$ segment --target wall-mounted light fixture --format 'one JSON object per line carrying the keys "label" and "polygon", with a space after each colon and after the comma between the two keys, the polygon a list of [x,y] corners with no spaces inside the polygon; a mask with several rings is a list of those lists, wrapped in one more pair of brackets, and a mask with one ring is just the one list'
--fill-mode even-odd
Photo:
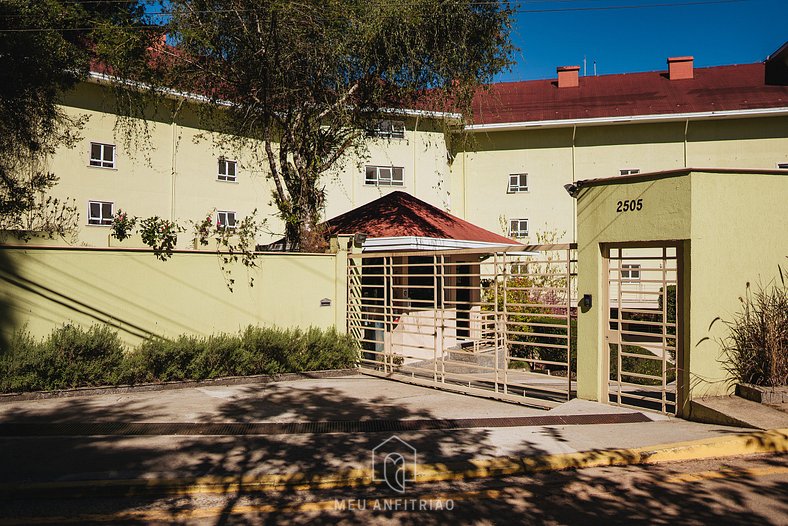
{"label": "wall-mounted light fixture", "polygon": [[353,237],[353,243],[354,247],[358,248],[362,248],[364,243],[365,242],[367,238],[367,234],[363,233],[356,233]]}
{"label": "wall-mounted light fixture", "polygon": [[579,303],[579,305],[584,311],[590,309],[592,306],[592,295],[590,294],[584,294],[582,298]]}

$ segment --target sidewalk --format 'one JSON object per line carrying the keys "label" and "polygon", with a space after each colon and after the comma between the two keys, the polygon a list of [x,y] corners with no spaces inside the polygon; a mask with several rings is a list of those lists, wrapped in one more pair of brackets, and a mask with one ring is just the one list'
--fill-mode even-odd
{"label": "sidewalk", "polygon": [[223,387],[200,387],[158,392],[133,393],[0,403],[0,461],[8,468],[0,471],[0,483],[5,490],[21,483],[71,483],[78,481],[147,480],[192,481],[202,478],[248,480],[275,475],[301,476],[369,470],[372,449],[395,434],[417,450],[419,464],[473,469],[496,462],[499,457],[523,459],[613,449],[622,450],[741,434],[741,429],[701,424],[576,399],[547,411],[368,377],[348,377]]}

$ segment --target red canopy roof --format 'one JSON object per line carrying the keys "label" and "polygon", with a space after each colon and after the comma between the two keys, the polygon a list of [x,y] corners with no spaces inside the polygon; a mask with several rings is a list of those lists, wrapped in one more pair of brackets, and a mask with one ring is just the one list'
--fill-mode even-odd
{"label": "red canopy roof", "polygon": [[335,217],[325,222],[327,235],[365,233],[370,238],[395,237],[422,237],[514,245],[520,244],[513,240],[481,228],[401,191],[394,191],[367,204]]}
{"label": "red canopy roof", "polygon": [[663,114],[788,107],[788,85],[766,85],[764,63],[723,66],[694,69],[694,79],[669,80],[666,72],[649,72],[579,77],[579,87],[558,88],[555,80],[539,80],[496,84],[478,94],[473,103],[474,124],[485,124]]}

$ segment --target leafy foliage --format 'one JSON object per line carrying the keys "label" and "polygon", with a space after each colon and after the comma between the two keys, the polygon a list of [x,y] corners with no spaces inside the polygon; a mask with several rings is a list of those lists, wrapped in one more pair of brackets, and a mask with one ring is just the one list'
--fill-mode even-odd
{"label": "leafy foliage", "polygon": [[124,359],[123,346],[116,332],[105,326],[94,326],[86,330],[72,325],[66,325],[54,331],[48,338],[40,342],[35,341],[27,332],[16,332],[10,342],[9,349],[0,356],[0,391],[5,392],[60,389],[77,387],[113,384]]}
{"label": "leafy foliage", "polygon": [[333,369],[353,367],[357,361],[357,344],[350,336],[316,328],[285,330],[250,326],[237,334],[220,334],[207,337],[181,336],[173,340],[155,339],[147,340],[133,350],[126,350],[115,332],[106,326],[94,326],[88,329],[67,325],[55,331],[45,341],[36,341],[26,331],[17,332],[12,338],[8,349],[0,355],[0,392],[15,392],[92,386],[207,379],[223,377]]}
{"label": "leafy foliage", "polygon": [[131,236],[137,221],[137,217],[130,216],[120,208],[113,218],[111,226],[112,236],[120,241],[123,241]]}
{"label": "leafy foliage", "polygon": [[[235,283],[230,265],[240,261],[246,269],[257,268],[256,238],[266,222],[257,219],[257,209],[239,221],[231,229],[222,225],[217,220],[214,224],[211,212],[201,222],[192,222],[194,233],[194,240],[195,246],[209,246],[209,240],[213,239],[216,244],[217,249],[216,253],[228,288],[232,291]],[[254,279],[250,274],[249,279],[249,285],[253,287]]]}
{"label": "leafy foliage", "polygon": [[731,320],[722,322],[728,327],[729,335],[722,341],[723,351],[723,364],[732,379],[739,382],[771,387],[788,385],[788,292],[782,268],[780,268],[780,279],[765,286],[760,285],[753,291],[747,282],[745,297],[741,298],[742,308]]}
{"label": "leafy foliage", "polygon": [[0,5],[0,229],[43,232],[51,236],[71,234],[75,231],[78,219],[77,207],[69,200],[56,199],[46,194],[59,182],[57,176],[45,170],[46,159],[58,147],[72,147],[79,138],[79,133],[85,122],[85,117],[69,117],[58,106],[60,96],[87,76],[96,45],[100,40],[96,27],[112,27],[117,35],[125,33],[118,28],[138,22],[143,14],[138,2],[78,2],[63,0],[4,0]]}
{"label": "leafy foliage", "polygon": [[140,232],[143,242],[152,248],[155,256],[164,262],[172,256],[172,252],[177,243],[177,234],[184,231],[183,227],[172,221],[153,216],[140,221]]}
{"label": "leafy foliage", "polygon": [[[576,310],[569,308],[570,317],[568,326],[565,316],[567,312],[567,282],[565,257],[562,252],[546,251],[539,257],[526,257],[517,262],[510,263],[507,268],[508,274],[503,279],[488,283],[484,293],[484,302],[488,305],[496,305],[498,312],[507,311],[506,330],[512,358],[564,363],[569,362],[570,371],[576,370],[576,354],[571,352],[568,357],[566,347],[569,343],[571,351],[576,349]],[[552,244],[561,235],[557,232],[537,233],[538,242],[544,245]],[[535,364],[527,367],[566,373],[566,367],[551,364]],[[520,362],[513,360],[509,367],[526,367],[526,362]]]}
{"label": "leafy foliage", "polygon": [[273,198],[283,222],[290,249],[314,250],[311,244],[324,207],[325,190],[320,177],[340,163],[348,153],[362,151],[377,122],[390,115],[390,108],[416,107],[439,111],[467,111],[476,88],[509,65],[513,48],[509,38],[512,10],[508,2],[477,2],[473,0],[414,0],[406,3],[370,2],[363,0],[228,0],[218,4],[213,0],[169,0],[163,7],[168,13],[165,30],[176,47],[158,47],[157,74],[144,77],[164,90],[172,88],[205,96],[209,103],[200,105],[207,128],[229,134],[230,141],[250,148],[256,156],[267,161],[269,178],[274,182]]}

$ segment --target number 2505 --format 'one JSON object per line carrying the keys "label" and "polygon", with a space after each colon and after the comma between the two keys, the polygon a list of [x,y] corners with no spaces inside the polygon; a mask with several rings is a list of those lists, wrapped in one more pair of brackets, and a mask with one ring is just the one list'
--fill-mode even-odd
{"label": "number 2505", "polygon": [[617,202],[617,212],[638,211],[642,210],[643,206],[643,198],[635,200],[626,200]]}

